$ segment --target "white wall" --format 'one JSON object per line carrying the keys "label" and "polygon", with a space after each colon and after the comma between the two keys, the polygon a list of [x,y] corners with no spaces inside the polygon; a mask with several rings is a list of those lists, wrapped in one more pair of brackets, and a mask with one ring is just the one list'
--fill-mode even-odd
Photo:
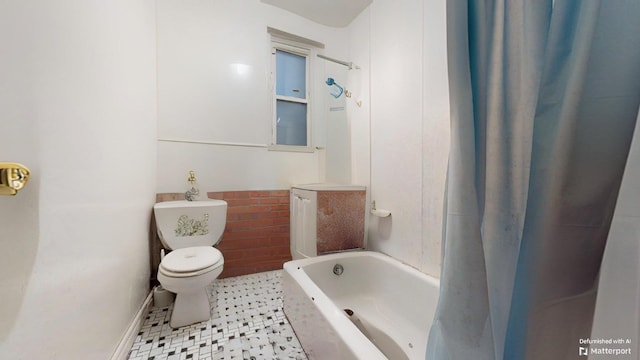
{"label": "white wall", "polygon": [[[351,135],[347,104],[354,102],[345,95],[341,96],[337,99],[330,95],[327,86],[322,91],[325,97],[324,101],[325,107],[329,109],[326,119],[326,134],[325,159],[326,163],[325,174],[325,180],[329,182],[350,184],[352,180],[351,161]],[[355,69],[351,70],[342,65],[326,61],[325,68],[326,77],[331,77],[348,91],[353,92],[350,81],[350,73],[360,71]],[[353,61],[349,56],[348,60]]]}
{"label": "white wall", "polygon": [[422,219],[423,223],[422,234],[422,257],[420,265],[420,269],[429,274],[439,277],[441,261],[441,243],[443,234],[445,190],[450,138],[450,117],[447,53],[446,14],[446,0],[424,1],[423,14],[423,98],[422,109],[423,113],[422,136],[423,171],[422,196]]}
{"label": "white wall", "polygon": [[367,186],[368,190],[370,185],[370,106],[370,64],[371,20],[370,7],[367,7],[349,26],[349,59],[361,68],[349,71],[348,76],[349,87],[353,94],[353,98],[346,102],[346,108],[350,131],[351,161],[351,174],[353,183]]}
{"label": "white wall", "polygon": [[148,228],[155,191],[155,127],[156,115],[155,68],[155,3],[151,1],[55,1],[13,1],[0,4],[0,80],[0,158],[4,161],[20,161],[32,169],[33,178],[16,197],[0,197],[0,244],[2,251],[0,290],[0,359],[109,359],[148,291]]}
{"label": "white wall", "polygon": [[631,343],[614,347],[619,348],[632,348],[632,354],[628,356],[619,355],[615,357],[621,359],[637,359],[640,352],[640,307],[640,250],[640,112],[639,114],[632,143],[606,247],[600,275],[598,294],[591,339],[630,339]]}
{"label": "white wall", "polygon": [[[446,56],[446,26],[445,1],[389,0],[377,0],[350,26],[352,34],[350,45],[352,50],[360,54],[351,56],[364,59],[369,53],[370,83],[361,80],[361,86],[370,86],[370,128],[357,122],[358,116],[351,117],[353,138],[368,136],[367,131],[371,131],[371,199],[376,201],[376,206],[393,212],[390,218],[370,218],[369,248],[389,254],[427,273],[438,276],[440,269],[440,247],[442,232],[444,189],[449,141],[449,110]],[[364,178],[366,142],[353,140],[354,163],[354,178]],[[368,31],[370,41],[368,49],[361,40]]]}
{"label": "white wall", "polygon": [[[270,67],[270,37],[266,30],[268,26],[323,43],[327,46],[319,52],[334,58],[344,58],[347,53],[346,29],[326,27],[257,0],[243,1],[214,1],[194,0],[180,1],[162,0],[158,2],[158,133],[157,192],[181,192],[187,189],[186,179],[189,170],[195,170],[201,189],[208,191],[288,188],[291,184],[324,181],[327,177],[326,170],[336,175],[335,165],[350,170],[333,162],[341,160],[329,149],[308,153],[298,153],[269,151],[263,147],[271,142],[271,91],[269,87]],[[312,56],[312,83],[313,145],[323,147],[331,146],[331,139],[327,138],[327,119],[337,114],[329,114],[328,89],[323,80],[334,71],[325,61]],[[240,143],[248,146],[233,146],[169,142],[165,139],[207,142]]]}

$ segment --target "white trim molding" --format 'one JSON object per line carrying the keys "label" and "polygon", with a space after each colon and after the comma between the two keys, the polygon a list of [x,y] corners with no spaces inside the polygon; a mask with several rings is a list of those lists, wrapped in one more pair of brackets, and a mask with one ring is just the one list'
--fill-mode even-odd
{"label": "white trim molding", "polygon": [[153,291],[150,291],[148,295],[128,327],[111,357],[111,360],[126,360],[138,333],[142,327],[144,320],[152,305],[153,295]]}

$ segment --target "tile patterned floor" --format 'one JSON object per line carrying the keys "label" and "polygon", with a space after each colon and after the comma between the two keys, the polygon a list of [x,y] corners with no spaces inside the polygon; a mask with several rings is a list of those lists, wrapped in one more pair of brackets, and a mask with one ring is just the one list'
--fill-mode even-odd
{"label": "tile patterned floor", "polygon": [[183,360],[188,359],[217,360],[246,359],[250,360],[273,359],[290,359],[303,360],[307,359],[292,329],[283,313],[281,280],[282,270],[268,272],[222,279],[217,279],[208,290],[212,307],[211,320],[174,330],[169,325],[172,307],[151,309],[129,353],[129,360]]}

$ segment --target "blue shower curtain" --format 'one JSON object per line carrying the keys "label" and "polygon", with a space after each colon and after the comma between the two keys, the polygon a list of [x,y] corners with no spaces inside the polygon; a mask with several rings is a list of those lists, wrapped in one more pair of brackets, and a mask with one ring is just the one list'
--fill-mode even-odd
{"label": "blue shower curtain", "polygon": [[429,336],[426,360],[579,359],[579,340],[590,336],[597,289],[597,277],[640,103],[640,0],[470,0],[447,2],[449,72],[451,107],[451,148],[448,171],[446,221],[439,305]]}

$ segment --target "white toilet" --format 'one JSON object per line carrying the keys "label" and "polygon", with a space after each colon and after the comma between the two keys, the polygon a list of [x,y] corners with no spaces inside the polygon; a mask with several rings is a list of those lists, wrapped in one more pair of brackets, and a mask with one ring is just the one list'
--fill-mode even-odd
{"label": "white toilet", "polygon": [[222,200],[183,201],[158,202],[154,206],[154,212],[158,235],[164,247],[173,251],[164,256],[159,266],[157,277],[162,286],[169,291],[176,293],[176,298],[170,322],[171,328],[177,328],[210,319],[210,306],[206,289],[221,273],[223,269],[224,259],[221,252],[214,247],[220,240],[226,224],[227,203]]}

